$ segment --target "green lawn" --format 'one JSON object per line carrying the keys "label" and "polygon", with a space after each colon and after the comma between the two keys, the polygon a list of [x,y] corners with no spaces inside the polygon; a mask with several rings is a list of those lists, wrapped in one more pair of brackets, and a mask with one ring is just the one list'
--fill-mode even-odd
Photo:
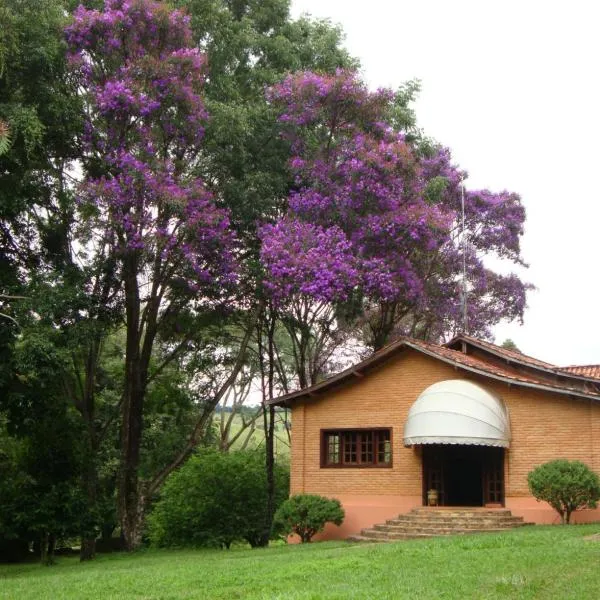
{"label": "green lawn", "polygon": [[323,598],[398,599],[532,598],[539,599],[595,599],[600,597],[600,541],[584,540],[585,536],[600,531],[600,525],[561,527],[529,527],[501,534],[488,534],[389,544],[352,545],[344,542],[315,543],[303,546],[280,546],[264,550],[200,551],[147,551],[132,555],[102,556],[94,562],[81,565],[74,559],[61,558],[56,566],[48,568],[32,564],[0,566],[0,598],[23,599],[103,599],[107,598],[168,599],[319,599]]}

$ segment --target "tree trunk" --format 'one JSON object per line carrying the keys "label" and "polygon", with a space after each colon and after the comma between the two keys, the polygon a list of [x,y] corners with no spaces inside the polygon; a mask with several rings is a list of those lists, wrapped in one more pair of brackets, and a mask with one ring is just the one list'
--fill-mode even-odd
{"label": "tree trunk", "polygon": [[268,315],[267,344],[267,355],[268,361],[266,386],[264,381],[265,373],[263,351],[262,331],[259,330],[259,359],[261,367],[261,373],[263,380],[263,418],[265,437],[265,461],[267,484],[267,497],[265,521],[265,525],[260,542],[260,546],[267,546],[270,540],[272,524],[274,513],[275,489],[274,470],[274,440],[275,410],[272,405],[266,406],[265,400],[272,400],[274,392],[275,358],[274,351],[274,338],[276,318],[271,306]]}
{"label": "tree trunk", "polygon": [[268,428],[265,432],[266,454],[267,493],[267,505],[266,509],[267,515],[267,525],[265,529],[265,545],[268,545],[270,537],[275,508],[275,487],[274,468],[275,464],[274,447],[275,408],[271,404],[268,409],[269,415],[269,419]]}
{"label": "tree trunk", "polygon": [[80,562],[91,560],[95,557],[96,548],[97,518],[97,496],[98,476],[96,468],[95,456],[96,450],[94,442],[90,440],[90,456],[87,457],[88,463],[85,471],[84,482],[87,504],[86,508],[88,515],[86,522],[83,523],[80,551]]}
{"label": "tree trunk", "polygon": [[133,385],[131,391],[124,400],[121,436],[121,455],[118,508],[121,528],[125,549],[129,551],[135,550],[140,544],[141,540],[140,524],[143,517],[139,514],[140,502],[138,474],[142,428],[143,393]]}
{"label": "tree trunk", "polygon": [[50,566],[54,564],[54,552],[56,544],[56,539],[55,535],[51,534],[47,531],[45,531],[41,534],[40,545],[40,560],[43,565]]}
{"label": "tree trunk", "polygon": [[[122,408],[121,447],[118,500],[118,509],[121,528],[125,549],[131,551],[139,546],[141,539],[139,505],[138,473],[140,458],[140,449],[143,421],[143,407],[145,394],[142,358],[140,350],[140,300],[137,276],[137,258],[133,252],[124,259],[124,271],[126,318],[125,382]],[[151,334],[146,330],[146,337]]]}
{"label": "tree trunk", "polygon": [[56,537],[54,534],[50,534],[48,539],[47,558],[47,565],[53,565],[55,561],[54,561],[56,545]]}
{"label": "tree trunk", "polygon": [[80,562],[91,560],[95,557],[96,549],[96,537],[86,537],[81,539],[80,558]]}
{"label": "tree trunk", "polygon": [[116,523],[103,523],[101,530],[101,538],[103,542],[109,542],[112,538],[113,533],[116,527]]}
{"label": "tree trunk", "polygon": [[396,315],[396,303],[381,303],[379,307],[378,313],[374,319],[370,320],[371,336],[371,344],[374,351],[377,351],[387,344],[394,327]]}
{"label": "tree trunk", "polygon": [[41,534],[40,543],[40,560],[41,564],[47,565],[48,553],[48,547],[49,535],[47,531],[45,531]]}

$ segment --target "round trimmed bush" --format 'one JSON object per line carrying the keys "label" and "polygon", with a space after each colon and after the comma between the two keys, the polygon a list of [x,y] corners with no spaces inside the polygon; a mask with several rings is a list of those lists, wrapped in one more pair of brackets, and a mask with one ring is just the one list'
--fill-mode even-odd
{"label": "round trimmed bush", "polygon": [[326,523],[330,522],[340,526],[346,516],[339,500],[331,499],[318,495],[303,494],[293,496],[284,502],[277,511],[274,518],[274,529],[279,533],[287,536],[293,533],[297,534],[303,543],[309,543],[313,536],[323,530]]}
{"label": "round trimmed bush", "polygon": [[528,482],[531,492],[538,501],[544,501],[550,504],[560,515],[563,524],[568,524],[574,511],[585,508],[595,508],[600,497],[600,477],[585,464],[579,461],[571,461],[563,459],[557,459],[538,466],[528,474]]}

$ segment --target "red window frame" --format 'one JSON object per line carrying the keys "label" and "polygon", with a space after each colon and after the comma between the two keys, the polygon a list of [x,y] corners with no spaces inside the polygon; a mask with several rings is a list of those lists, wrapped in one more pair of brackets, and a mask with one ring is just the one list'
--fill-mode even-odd
{"label": "red window frame", "polygon": [[321,429],[321,468],[391,468],[393,464],[393,457],[392,428],[375,428],[349,429]]}

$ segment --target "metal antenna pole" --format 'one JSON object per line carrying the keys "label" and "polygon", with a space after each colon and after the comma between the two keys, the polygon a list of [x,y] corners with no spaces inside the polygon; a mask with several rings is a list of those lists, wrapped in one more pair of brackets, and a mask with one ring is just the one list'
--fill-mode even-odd
{"label": "metal antenna pole", "polygon": [[464,182],[461,180],[461,201],[462,223],[462,252],[463,264],[462,297],[463,319],[463,329],[464,333],[468,334],[468,312],[467,308],[468,304],[467,287],[466,257],[467,249],[467,241],[465,221],[465,191]]}

